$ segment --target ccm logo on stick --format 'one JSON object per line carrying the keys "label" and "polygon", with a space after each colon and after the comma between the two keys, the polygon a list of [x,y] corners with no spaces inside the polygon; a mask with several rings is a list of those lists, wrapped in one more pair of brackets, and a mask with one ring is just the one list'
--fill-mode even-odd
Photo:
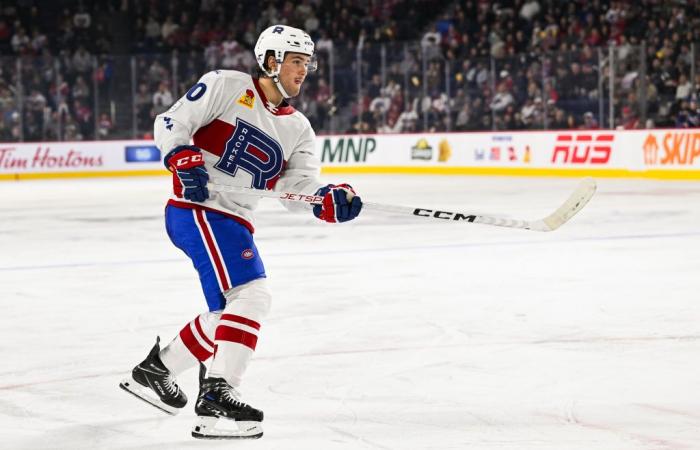
{"label": "ccm logo on stick", "polygon": [[551,162],[555,164],[559,158],[561,163],[576,164],[581,164],[585,163],[596,164],[604,164],[608,162],[610,158],[612,149],[611,145],[614,139],[614,135],[608,134],[602,134],[595,136],[587,134],[579,134],[575,135],[567,134],[562,134],[557,136],[556,142],[552,156]]}
{"label": "ccm logo on stick", "polygon": [[470,222],[474,222],[476,218],[476,215],[465,215],[460,213],[456,213],[445,211],[435,211],[428,209],[417,208],[413,210],[413,215],[424,217],[434,217],[439,219],[452,220],[457,221],[464,220]]}

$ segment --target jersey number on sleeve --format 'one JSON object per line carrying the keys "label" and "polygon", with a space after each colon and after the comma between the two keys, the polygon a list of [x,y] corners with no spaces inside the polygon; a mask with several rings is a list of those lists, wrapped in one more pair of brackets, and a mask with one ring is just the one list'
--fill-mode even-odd
{"label": "jersey number on sleeve", "polygon": [[199,82],[190,88],[186,94],[187,99],[194,102],[203,96],[207,89],[206,84]]}
{"label": "jersey number on sleeve", "polygon": [[234,132],[227,142],[223,154],[214,167],[232,176],[236,176],[237,170],[243,170],[249,173],[253,178],[252,187],[256,189],[265,189],[270,181],[276,179],[282,170],[284,162],[284,153],[279,143],[259,129],[237,117]]}

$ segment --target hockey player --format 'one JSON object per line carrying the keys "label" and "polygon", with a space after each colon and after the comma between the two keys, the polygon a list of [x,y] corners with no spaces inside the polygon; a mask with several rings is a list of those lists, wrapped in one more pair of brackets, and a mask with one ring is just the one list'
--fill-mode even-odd
{"label": "hockey player", "polygon": [[[287,103],[287,99],[297,96],[308,72],[315,70],[314,43],[303,30],[276,24],[262,32],[254,49],[259,68],[259,78],[235,71],[214,71],[206,74],[179,100],[155,119],[155,142],[166,155],[163,161],[173,175],[173,194],[166,208],[166,228],[171,241],[189,257],[198,273],[209,310],[197,316],[161,351],[158,340],[146,359],[134,368],[131,376],[120,383],[122,388],[168,413],[175,414],[187,404],[187,398],[175,381],[175,376],[211,358],[207,373],[200,369],[200,389],[195,405],[197,418],[191,434],[198,438],[256,438],[262,436],[263,412],[242,402],[238,388],[255,349],[261,324],[271,304],[263,263],[253,240],[255,210],[259,197],[208,191],[207,182],[281,191],[294,191],[323,197],[322,205],[314,206],[313,215],[326,222],[343,222],[354,219],[361,211],[362,201],[348,184],[324,185],[318,180],[319,162],[315,156],[315,135],[307,119]],[[301,207],[285,204],[290,210]]]}

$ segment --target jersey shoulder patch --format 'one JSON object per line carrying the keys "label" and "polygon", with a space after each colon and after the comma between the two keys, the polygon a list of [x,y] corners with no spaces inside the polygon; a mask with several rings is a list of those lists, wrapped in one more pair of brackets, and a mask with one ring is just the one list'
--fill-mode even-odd
{"label": "jersey shoulder patch", "polygon": [[248,88],[240,97],[237,102],[238,104],[248,108],[253,109],[255,102],[255,94],[252,89]]}

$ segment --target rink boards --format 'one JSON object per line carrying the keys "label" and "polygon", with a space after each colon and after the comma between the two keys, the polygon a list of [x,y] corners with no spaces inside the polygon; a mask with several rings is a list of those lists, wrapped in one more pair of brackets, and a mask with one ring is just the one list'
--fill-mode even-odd
{"label": "rink boards", "polygon": [[[569,176],[623,177],[700,180],[700,130],[687,129],[625,130],[585,130],[500,132],[327,135],[317,137],[316,148],[324,173],[483,175]],[[12,143],[0,144],[0,180],[75,177],[149,175],[167,174],[162,164],[162,152],[150,141],[115,141]]]}

